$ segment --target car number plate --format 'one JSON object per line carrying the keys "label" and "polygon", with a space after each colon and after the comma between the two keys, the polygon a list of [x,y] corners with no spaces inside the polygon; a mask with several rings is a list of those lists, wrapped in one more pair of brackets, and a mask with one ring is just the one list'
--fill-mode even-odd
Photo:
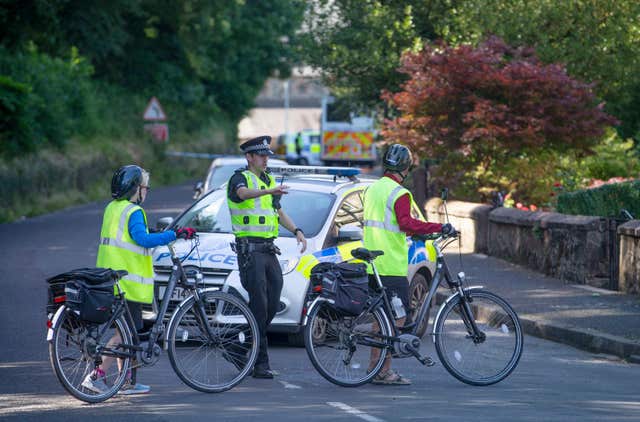
{"label": "car number plate", "polygon": [[[190,292],[181,287],[176,286],[174,289],[170,298],[171,301],[180,301],[184,300],[188,295],[189,297]],[[166,288],[166,286],[159,286],[159,298],[161,301],[164,296]]]}

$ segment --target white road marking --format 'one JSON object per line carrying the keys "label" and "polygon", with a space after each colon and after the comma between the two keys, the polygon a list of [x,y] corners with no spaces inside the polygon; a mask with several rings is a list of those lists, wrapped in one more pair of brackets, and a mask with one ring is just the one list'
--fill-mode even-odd
{"label": "white road marking", "polygon": [[302,387],[297,385],[291,384],[284,381],[279,381],[285,388],[290,389],[301,389]]}
{"label": "white road marking", "polygon": [[378,418],[368,414],[358,409],[352,407],[346,404],[339,402],[327,402],[328,405],[335,407],[345,412],[353,415],[369,422],[384,422],[384,420]]}

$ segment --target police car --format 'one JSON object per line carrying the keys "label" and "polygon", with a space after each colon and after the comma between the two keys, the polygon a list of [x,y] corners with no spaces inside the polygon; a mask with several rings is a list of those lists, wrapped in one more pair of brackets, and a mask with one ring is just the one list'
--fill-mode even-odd
{"label": "police car", "polygon": [[[309,276],[311,270],[318,262],[337,262],[352,259],[350,251],[362,245],[363,201],[364,189],[374,182],[374,178],[359,177],[359,169],[303,166],[289,166],[275,167],[269,166],[278,183],[284,183],[290,187],[288,194],[282,196],[281,205],[285,211],[304,232],[308,243],[306,252],[301,254],[294,235],[281,226],[279,238],[274,242],[282,252],[278,257],[283,274],[284,282],[278,311],[270,327],[271,332],[289,333],[289,343],[302,344],[302,326],[308,292],[310,287]],[[218,288],[228,291],[248,301],[248,295],[241,285],[238,271],[236,254],[231,250],[230,243],[234,241],[227,201],[226,184],[200,198],[173,221],[163,220],[171,227],[193,227],[199,235],[198,253],[192,253],[183,263],[187,272],[200,273],[206,286]],[[430,243],[408,240],[409,250],[409,273],[411,301],[415,314],[426,295],[434,269],[435,251]],[[156,298],[162,298],[171,269],[170,253],[164,245],[154,250],[153,261],[156,278]],[[189,241],[179,241],[174,245],[179,254],[186,255],[192,247]],[[184,291],[177,287],[171,298],[170,311],[184,296]],[[417,207],[413,212],[416,217],[423,218]]]}
{"label": "police car", "polygon": [[[197,183],[194,187],[194,194],[193,199],[197,199],[206,193],[219,187],[228,182],[235,170],[247,164],[245,156],[226,156],[208,155],[213,158],[204,180]],[[269,158],[269,166],[286,166],[288,162],[275,158]]]}

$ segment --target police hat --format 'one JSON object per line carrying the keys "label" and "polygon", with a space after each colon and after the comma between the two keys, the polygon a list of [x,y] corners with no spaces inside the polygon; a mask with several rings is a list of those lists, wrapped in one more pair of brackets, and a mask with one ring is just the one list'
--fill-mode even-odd
{"label": "police hat", "polygon": [[261,155],[272,155],[274,154],[269,147],[271,140],[271,136],[261,136],[249,140],[240,145],[240,148],[243,153],[253,153]]}

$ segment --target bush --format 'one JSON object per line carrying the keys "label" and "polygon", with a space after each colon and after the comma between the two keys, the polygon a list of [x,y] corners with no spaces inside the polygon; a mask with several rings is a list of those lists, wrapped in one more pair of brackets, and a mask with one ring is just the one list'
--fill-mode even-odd
{"label": "bush", "polygon": [[2,115],[0,154],[5,157],[13,157],[32,152],[43,146],[63,147],[72,135],[87,134],[93,131],[97,122],[98,111],[91,101],[94,92],[90,77],[93,69],[83,60],[76,56],[66,61],[32,51],[25,53],[11,53],[0,46],[0,108]]}
{"label": "bush", "polygon": [[636,180],[632,182],[608,184],[596,188],[564,193],[560,194],[558,198],[557,211],[564,214],[583,215],[610,217],[619,217],[621,209],[625,209],[637,218],[640,217],[640,180]]}

